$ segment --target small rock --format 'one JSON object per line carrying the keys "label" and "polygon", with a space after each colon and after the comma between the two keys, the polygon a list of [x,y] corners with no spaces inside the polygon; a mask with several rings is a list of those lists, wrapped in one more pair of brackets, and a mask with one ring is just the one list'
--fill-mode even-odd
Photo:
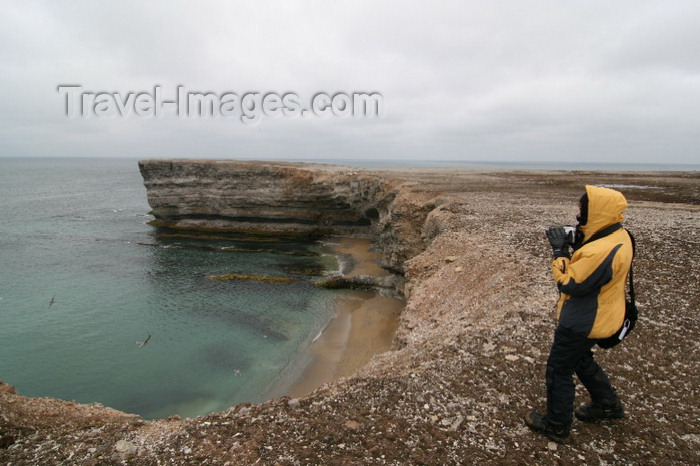
{"label": "small rock", "polygon": [[124,459],[135,454],[137,450],[137,446],[132,443],[124,440],[120,440],[115,444],[115,449],[120,456]]}
{"label": "small rock", "polygon": [[192,450],[190,447],[186,447],[184,448],[183,448],[182,452],[187,455],[191,454]]}
{"label": "small rock", "polygon": [[290,399],[287,403],[288,407],[293,408],[298,408],[300,405],[300,400],[296,398],[292,398],[294,399]]}
{"label": "small rock", "polygon": [[445,261],[449,263],[456,261],[459,258],[456,256],[447,256],[446,258],[445,256]]}
{"label": "small rock", "polygon": [[457,272],[462,272],[463,270],[464,269],[460,266],[456,266],[458,267],[455,267],[454,271]]}
{"label": "small rock", "polygon": [[554,442],[548,442],[547,447],[550,451],[557,451],[558,447],[556,443]]}
{"label": "small rock", "polygon": [[458,430],[464,420],[464,419],[460,414],[455,421],[451,423],[451,424],[448,430],[454,432]]}
{"label": "small rock", "polygon": [[510,362],[516,361],[521,358],[518,356],[514,354],[509,354],[505,356],[505,359],[508,361],[512,361]]}
{"label": "small rock", "polygon": [[350,420],[345,423],[345,427],[346,427],[351,430],[358,430],[360,426],[360,423],[356,421],[352,420]]}

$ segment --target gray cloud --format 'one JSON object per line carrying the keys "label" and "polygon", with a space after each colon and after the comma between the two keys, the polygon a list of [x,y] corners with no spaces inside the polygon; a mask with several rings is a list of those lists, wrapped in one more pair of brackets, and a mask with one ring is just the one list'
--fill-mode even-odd
{"label": "gray cloud", "polygon": [[[5,6],[0,24],[0,156],[267,157],[349,157],[482,160],[560,160],[565,157],[588,161],[697,163],[700,138],[700,57],[698,53],[700,6],[692,1],[557,2],[553,1],[451,2],[285,2],[72,2],[28,1]],[[265,119],[253,126],[228,118],[108,118],[66,119],[57,84],[80,84],[91,91],[148,91],[157,83],[170,95],[179,83],[191,90],[244,93],[250,91],[297,92],[304,100],[317,92],[378,91],[384,96],[385,113],[382,119]]]}

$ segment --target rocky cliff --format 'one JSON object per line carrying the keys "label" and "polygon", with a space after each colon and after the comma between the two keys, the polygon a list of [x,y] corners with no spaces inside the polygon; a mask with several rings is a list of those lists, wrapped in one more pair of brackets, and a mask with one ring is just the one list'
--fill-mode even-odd
{"label": "rocky cliff", "polygon": [[373,235],[385,253],[384,266],[400,273],[405,260],[423,249],[420,230],[427,213],[435,206],[428,201],[420,204],[399,195],[398,182],[388,178],[333,166],[280,163],[186,160],[146,160],[138,163],[147,190],[148,200],[155,218],[152,225],[177,229],[239,232],[251,235],[287,235],[313,238],[325,235]]}

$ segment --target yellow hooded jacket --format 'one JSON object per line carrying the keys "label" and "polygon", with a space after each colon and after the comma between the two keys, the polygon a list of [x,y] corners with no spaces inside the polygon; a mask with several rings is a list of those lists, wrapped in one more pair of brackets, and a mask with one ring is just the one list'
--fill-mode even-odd
{"label": "yellow hooded jacket", "polygon": [[588,207],[587,223],[579,228],[584,234],[583,245],[575,251],[571,259],[564,257],[556,258],[552,265],[552,271],[561,295],[557,304],[557,313],[560,325],[588,338],[607,338],[620,329],[624,319],[625,309],[625,287],[633,256],[632,241],[623,227],[606,236],[589,242],[592,236],[607,227],[624,221],[623,213],[628,204],[621,192],[607,188],[587,185]]}

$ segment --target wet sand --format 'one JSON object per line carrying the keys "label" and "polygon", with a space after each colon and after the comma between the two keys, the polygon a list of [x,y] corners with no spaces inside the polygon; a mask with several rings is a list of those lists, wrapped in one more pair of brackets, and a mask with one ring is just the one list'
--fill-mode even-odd
{"label": "wet sand", "polygon": [[[288,396],[297,397],[305,396],[323,384],[338,378],[350,376],[367,363],[373,355],[389,350],[398,325],[398,318],[405,304],[403,300],[385,296],[375,292],[345,291],[336,300],[336,316],[309,348],[311,361],[303,370],[298,378],[286,392]],[[380,253],[372,250],[370,240],[362,238],[340,238],[330,246],[336,254],[351,256],[351,268],[344,271],[348,275],[368,275],[383,276],[389,273],[379,266]]]}
{"label": "wet sand", "polygon": [[379,265],[382,256],[381,252],[372,249],[372,245],[370,240],[366,238],[337,238],[336,241],[327,243],[332,249],[335,254],[342,256],[347,256],[351,258],[350,269],[341,271],[346,275],[362,275],[385,276],[390,273]]}

